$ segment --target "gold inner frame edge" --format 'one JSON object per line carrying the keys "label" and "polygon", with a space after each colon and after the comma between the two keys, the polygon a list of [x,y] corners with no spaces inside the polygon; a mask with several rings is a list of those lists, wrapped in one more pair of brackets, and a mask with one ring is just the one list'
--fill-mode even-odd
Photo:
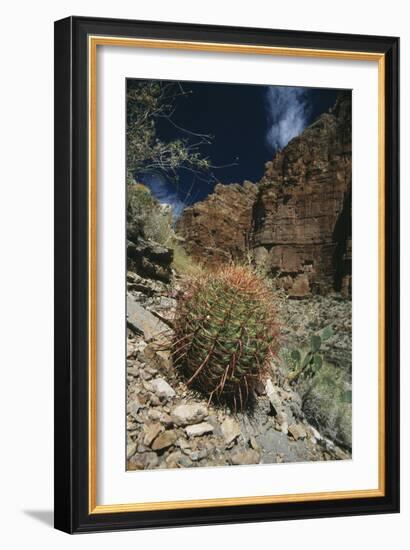
{"label": "gold inner frame edge", "polygon": [[[381,497],[385,495],[385,233],[384,229],[385,213],[385,55],[381,53],[276,47],[249,45],[168,40],[144,39],[89,35],[88,40],[88,126],[89,130],[88,157],[88,188],[89,210],[88,241],[89,248],[88,259],[89,308],[88,321],[89,350],[88,359],[89,402],[88,409],[89,416],[88,429],[88,506],[89,514],[97,514],[146,511],[151,511],[277,503]],[[275,495],[182,500],[118,504],[97,505],[97,454],[96,449],[97,427],[97,397],[96,393],[97,359],[96,327],[97,317],[96,289],[97,241],[96,224],[97,220],[96,203],[97,181],[97,139],[96,116],[97,86],[96,70],[97,46],[113,46],[234,53],[242,53],[294,57],[326,58],[344,60],[378,61],[378,266],[378,296],[379,300],[378,335],[378,483],[377,489]]]}

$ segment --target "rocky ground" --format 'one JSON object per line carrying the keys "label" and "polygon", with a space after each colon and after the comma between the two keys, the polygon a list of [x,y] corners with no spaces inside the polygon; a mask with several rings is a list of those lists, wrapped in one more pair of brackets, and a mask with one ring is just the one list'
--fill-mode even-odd
{"label": "rocky ground", "polygon": [[[143,278],[129,271],[127,279],[128,286],[127,299],[128,326],[127,349],[127,469],[132,470],[208,466],[348,459],[351,455],[349,447],[329,438],[330,428],[312,425],[303,408],[303,388],[291,387],[286,382],[286,357],[278,357],[272,365],[272,371],[261,384],[252,410],[237,413],[208,403],[206,399],[193,393],[178,376],[173,367],[167,344],[172,336],[172,321],[175,304],[174,293],[179,281],[174,280],[172,287],[164,283]],[[348,385],[351,366],[351,340],[350,301],[341,299],[338,295],[323,297],[313,297],[308,300],[288,300],[285,295],[278,292],[275,306],[282,323],[282,349],[300,348],[306,343],[307,335],[331,324],[336,334],[324,345],[323,352],[326,359],[335,368],[345,370]]]}

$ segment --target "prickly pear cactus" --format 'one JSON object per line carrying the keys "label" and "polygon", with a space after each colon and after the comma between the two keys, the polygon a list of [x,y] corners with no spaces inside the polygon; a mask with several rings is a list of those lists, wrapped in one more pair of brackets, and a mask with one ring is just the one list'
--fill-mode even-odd
{"label": "prickly pear cactus", "polygon": [[263,280],[249,268],[234,266],[230,266],[214,272],[191,279],[185,290],[179,297],[175,321],[175,338],[173,344],[173,352],[174,363],[183,375],[188,385],[206,395],[210,402],[212,399],[227,403],[234,407],[242,409],[249,403],[257,383],[263,376],[277,347],[278,333],[271,293]]}

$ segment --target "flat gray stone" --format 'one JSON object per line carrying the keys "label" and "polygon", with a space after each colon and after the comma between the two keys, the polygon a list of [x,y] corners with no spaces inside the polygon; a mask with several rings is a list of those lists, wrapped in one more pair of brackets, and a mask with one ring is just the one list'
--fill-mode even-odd
{"label": "flat gray stone", "polygon": [[203,422],[203,423],[192,425],[187,426],[185,429],[186,432],[189,437],[193,437],[200,436],[213,432],[213,426],[207,422]]}
{"label": "flat gray stone", "polygon": [[169,327],[155,316],[140,305],[131,295],[127,294],[127,322],[138,332],[143,333],[145,340],[151,340],[164,334],[169,331]]}
{"label": "flat gray stone", "polygon": [[137,419],[139,410],[142,408],[142,405],[136,396],[127,406],[127,413],[131,415],[133,418]]}
{"label": "flat gray stone", "polygon": [[182,404],[177,406],[172,410],[171,415],[172,421],[178,426],[185,426],[200,423],[208,414],[208,410],[206,406],[202,404],[198,403],[192,404]]}
{"label": "flat gray stone", "polygon": [[155,379],[150,381],[150,385],[152,389],[160,398],[164,398],[169,399],[175,396],[176,394],[174,390],[164,379],[160,378]]}

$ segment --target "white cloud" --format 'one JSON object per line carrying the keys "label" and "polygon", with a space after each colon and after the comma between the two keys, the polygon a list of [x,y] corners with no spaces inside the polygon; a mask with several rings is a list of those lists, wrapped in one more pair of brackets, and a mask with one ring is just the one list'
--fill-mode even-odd
{"label": "white cloud", "polygon": [[266,92],[266,104],[268,120],[268,128],[266,138],[267,143],[275,151],[282,148],[294,137],[298,135],[306,128],[309,114],[309,107],[306,96],[306,90],[302,88],[285,87],[269,86]]}
{"label": "white cloud", "polygon": [[176,189],[172,187],[172,184],[167,181],[165,177],[159,174],[147,174],[140,178],[144,184],[151,190],[151,192],[161,204],[169,204],[172,208],[173,217],[174,219],[178,218],[186,206],[184,202],[179,198]]}

